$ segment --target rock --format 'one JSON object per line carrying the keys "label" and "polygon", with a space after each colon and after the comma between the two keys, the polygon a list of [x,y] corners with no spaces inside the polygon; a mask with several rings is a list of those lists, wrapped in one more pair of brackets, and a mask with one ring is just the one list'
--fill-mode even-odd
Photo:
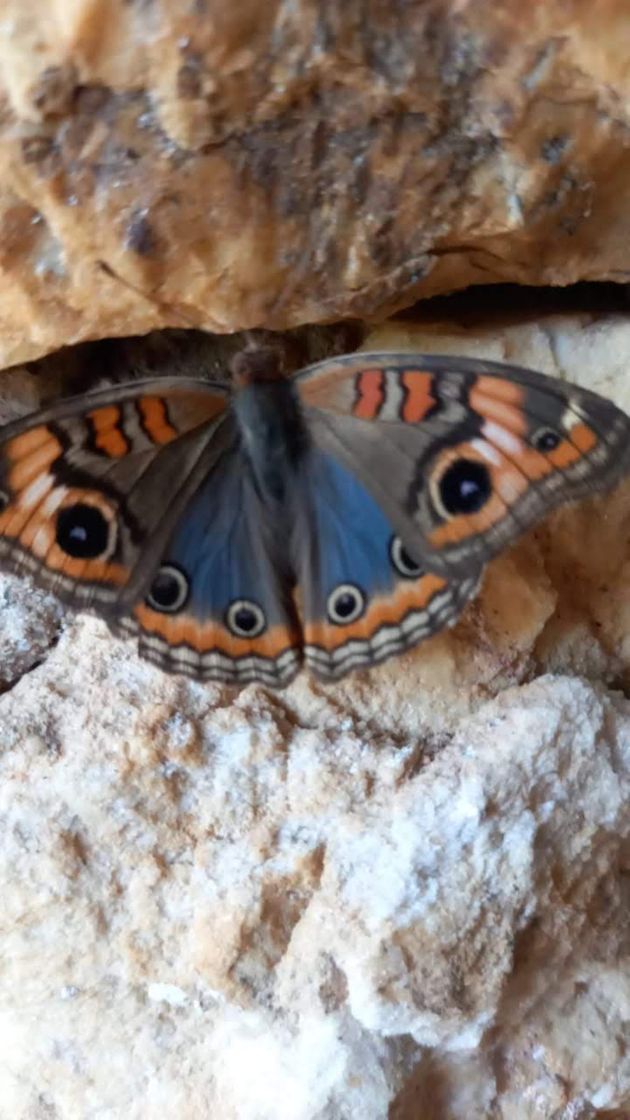
{"label": "rock", "polygon": [[14,363],[84,339],[142,333],[162,326],[198,326],[217,332],[379,316],[421,297],[493,280],[563,285],[582,279],[628,280],[627,23],[623,0],[600,0],[597,6],[549,0],[532,14],[519,0],[393,4],[241,4],[137,5],[115,0],[77,0],[57,20],[42,6],[6,0],[0,34],[2,112],[0,116],[0,365]]}
{"label": "rock", "polygon": [[[618,688],[630,681],[628,561],[629,485],[612,494],[556,513],[490,566],[480,595],[455,628],[400,658],[326,688],[302,675],[280,694],[252,686],[240,692],[162,675],[93,618],[67,616],[46,648],[34,644],[20,680],[6,673],[28,621],[12,612],[0,612],[0,672],[13,686],[0,697],[0,874],[3,886],[2,1056],[0,1060],[0,1111],[12,1117],[126,1116],[234,1120],[469,1120],[473,1117],[537,1120],[626,1116],[630,1101],[627,1025],[630,999],[624,860],[630,826],[630,703]],[[575,377],[627,403],[630,326],[622,317],[582,316],[505,324],[474,322],[383,324],[364,344],[483,354]],[[7,417],[58,391],[65,377],[83,383],[84,368],[62,357],[25,376],[15,373],[0,404]],[[13,596],[25,585],[6,580]]]}
{"label": "rock", "polygon": [[62,609],[55,599],[32,585],[28,579],[20,579],[0,574],[0,693],[9,688],[40,663],[58,639],[63,615]]}

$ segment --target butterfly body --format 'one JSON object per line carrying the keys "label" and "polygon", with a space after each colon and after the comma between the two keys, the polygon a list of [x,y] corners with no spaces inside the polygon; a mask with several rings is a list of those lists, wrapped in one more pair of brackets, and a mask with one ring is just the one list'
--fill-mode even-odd
{"label": "butterfly body", "polygon": [[[231,406],[240,441],[262,496],[268,503],[281,503],[285,496],[287,485],[306,449],[308,438],[302,414],[291,381],[274,378],[266,379],[262,370],[258,378],[244,384],[234,396]],[[269,372],[272,376],[274,369],[273,364]]]}
{"label": "butterfly body", "polygon": [[267,352],[246,350],[234,363],[234,389],[202,380],[173,378],[131,383],[63,402],[0,430],[0,564],[30,574],[69,603],[101,613],[114,631],[138,636],[140,653],[168,670],[241,685],[255,680],[280,687],[291,679],[304,661],[320,677],[331,680],[408,648],[454,622],[476,590],[486,562],[555,505],[610,486],[630,470],[630,420],[618,408],[594,394],[529,371],[482,361],[413,354],[358,354],[327,360],[284,380]]}

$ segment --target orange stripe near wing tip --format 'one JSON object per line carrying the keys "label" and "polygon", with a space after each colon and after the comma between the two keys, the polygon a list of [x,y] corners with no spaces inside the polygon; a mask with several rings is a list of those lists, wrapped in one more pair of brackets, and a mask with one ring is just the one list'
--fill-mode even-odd
{"label": "orange stripe near wing tip", "polygon": [[210,621],[203,623],[191,616],[183,615],[165,615],[155,611],[143,603],[137,606],[132,613],[143,631],[160,637],[171,646],[185,645],[201,654],[209,653],[214,650],[233,659],[254,655],[272,660],[299,644],[297,638],[288,628],[278,625],[269,629],[257,639],[245,639],[232,635],[221,623]]}
{"label": "orange stripe near wing tip", "polygon": [[[473,410],[485,420],[494,422],[502,426],[509,432],[521,437],[527,433],[527,418],[522,408],[524,394],[520,391],[520,387],[508,382],[509,390],[515,389],[519,390],[519,395],[509,396],[508,392],[495,394],[482,388],[481,381],[492,383],[495,379],[480,378],[469,391],[469,402]],[[500,379],[496,379],[501,385]]]}
{"label": "orange stripe near wing tip", "polygon": [[596,445],[598,441],[596,434],[588,425],[583,422],[579,422],[574,424],[570,431],[570,439],[577,449],[583,454],[590,452]]}
{"label": "orange stripe near wing tip", "polygon": [[416,581],[408,583],[401,583],[394,592],[374,598],[361,618],[354,623],[340,628],[326,621],[310,621],[305,623],[305,640],[307,644],[320,646],[328,650],[335,650],[353,639],[370,641],[384,625],[399,626],[408,613],[415,610],[426,610],[435,595],[447,587],[446,579],[433,573],[429,573]]}
{"label": "orange stripe near wing tip", "polygon": [[514,405],[522,405],[525,399],[526,387],[505,377],[480,374],[476,379],[471,392],[477,392],[494,400]]}
{"label": "orange stripe near wing tip", "polygon": [[37,450],[48,441],[51,440],[57,443],[56,438],[47,425],[41,425],[24,432],[10,440],[3,450],[10,462],[14,463]]}

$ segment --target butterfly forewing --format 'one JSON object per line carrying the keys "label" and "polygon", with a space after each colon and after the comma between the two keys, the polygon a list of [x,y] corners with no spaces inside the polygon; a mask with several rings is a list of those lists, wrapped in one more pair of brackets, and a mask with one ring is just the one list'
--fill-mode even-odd
{"label": "butterfly forewing", "polygon": [[297,376],[296,387],[319,445],[361,479],[406,542],[432,569],[461,578],[483,565],[548,511],[560,504],[612,486],[630,467],[630,420],[623,412],[597,395],[534,372],[490,362],[413,354],[359,354],[315,366]]}
{"label": "butterfly forewing", "polygon": [[225,444],[232,438],[225,423],[227,398],[224,388],[194,382],[185,384],[160,380],[116,387],[66,401],[0,430],[0,559],[5,567],[18,572],[27,572],[68,602],[83,606],[99,605],[105,611],[114,611],[158,558],[162,537]]}

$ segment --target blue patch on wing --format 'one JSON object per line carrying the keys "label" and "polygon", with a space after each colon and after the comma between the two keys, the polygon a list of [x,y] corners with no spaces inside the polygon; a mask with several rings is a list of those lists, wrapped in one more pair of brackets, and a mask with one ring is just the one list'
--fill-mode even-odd
{"label": "blue patch on wing", "polygon": [[[391,590],[398,580],[390,558],[390,545],[394,532],[389,522],[362,483],[329,455],[314,448],[309,457],[297,498],[306,508],[296,511],[301,514],[296,531],[296,562],[307,612],[311,618],[324,611],[328,595],[338,584],[349,583],[358,585],[368,597]],[[306,516],[309,525],[303,525]],[[309,543],[303,540],[308,535]]]}
{"label": "blue patch on wing", "polygon": [[227,453],[219,462],[188,505],[163,554],[163,563],[175,565],[183,571],[191,586],[185,612],[201,620],[212,618],[222,620],[228,607],[234,600],[245,599],[255,602],[262,608],[269,624],[287,621],[285,606],[286,591],[281,581],[281,573],[271,554],[274,546],[272,528],[266,523],[264,510],[257,498],[249,475],[239,455]]}

